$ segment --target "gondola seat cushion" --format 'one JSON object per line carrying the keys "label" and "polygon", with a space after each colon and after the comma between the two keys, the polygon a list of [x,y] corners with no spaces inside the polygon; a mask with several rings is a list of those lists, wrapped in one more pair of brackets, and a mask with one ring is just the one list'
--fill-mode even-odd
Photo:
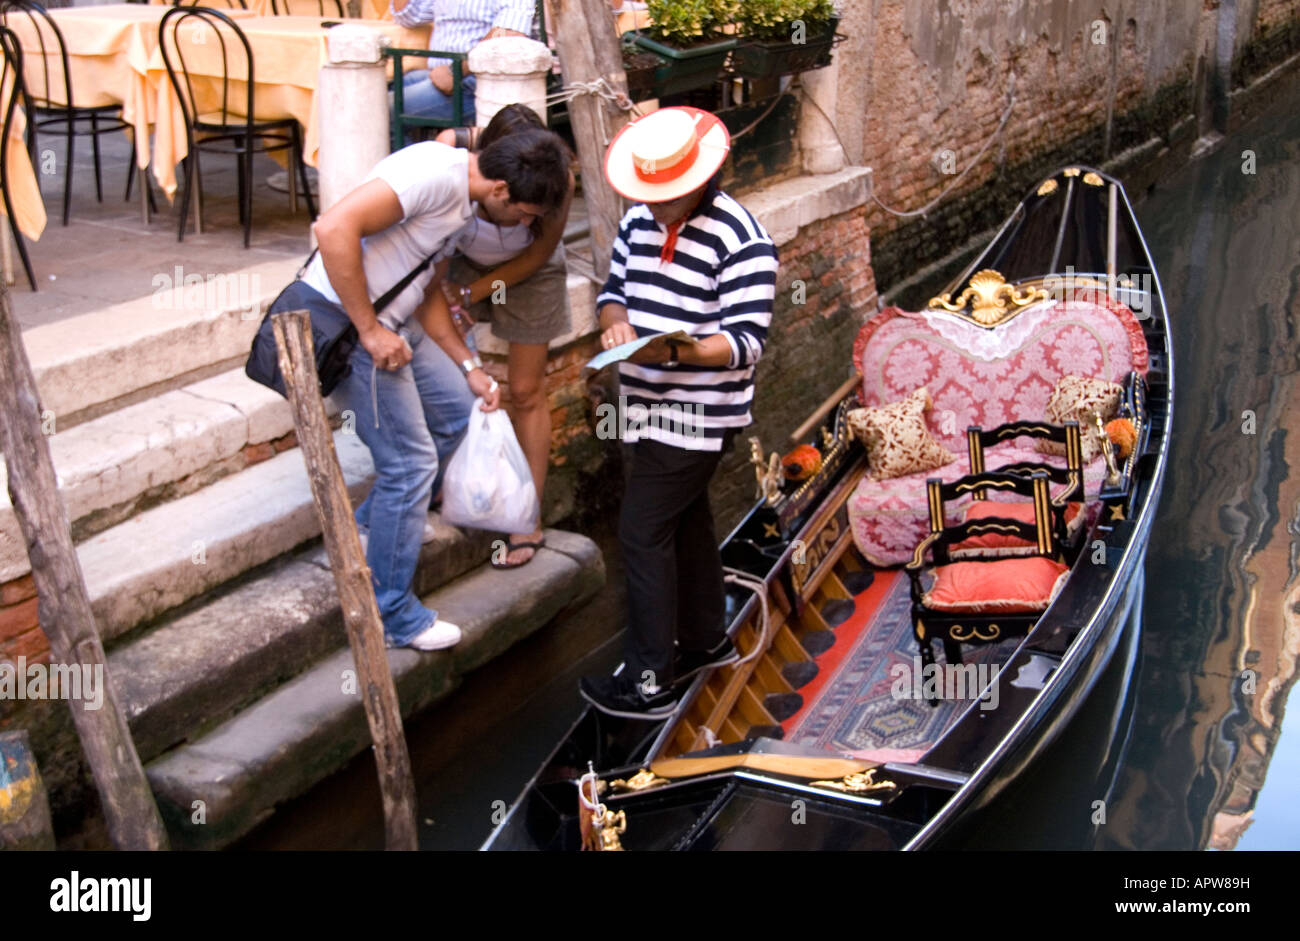
{"label": "gondola seat cushion", "polygon": [[935,582],[922,598],[922,605],[930,611],[955,614],[1012,614],[1040,612],[1046,610],[1059,591],[1069,573],[1068,567],[1058,561],[1041,556],[1012,558],[981,562],[960,561],[934,567],[931,571]]}
{"label": "gondola seat cushion", "polygon": [[[949,482],[970,472],[964,431],[972,424],[987,429],[1015,420],[1044,420],[1049,397],[1064,375],[1091,377],[1122,384],[1131,371],[1146,375],[1149,356],[1140,323],[1129,308],[1101,292],[1080,292],[1030,306],[992,330],[943,312],[909,313],[890,306],[863,326],[854,345],[854,361],[863,376],[862,405],[872,408],[902,399],[924,386],[934,401],[926,421],[937,442],[963,458],[942,467],[885,480],[864,476],[849,501],[849,516],[856,545],[872,565],[891,566],[906,563],[928,530],[925,482],[929,476]],[[1019,438],[987,449],[984,465],[991,470],[1022,461],[1064,464],[1064,459],[1039,452],[1033,439]],[[1102,457],[1085,464],[1085,493],[1095,497],[1105,474]],[[967,499],[951,504],[953,510],[963,510]]]}
{"label": "gondola seat cushion", "polygon": [[928,392],[923,386],[901,400],[879,407],[850,410],[847,416],[848,426],[867,448],[869,463],[869,474],[878,479],[886,479],[933,470],[954,462],[956,457],[935,440],[926,424],[925,415],[933,406]]}
{"label": "gondola seat cushion", "polygon": [[[1003,502],[986,499],[970,501],[964,515],[964,521],[987,518],[1008,518],[1033,525],[1035,521],[1033,504],[1029,502]],[[1002,533],[986,533],[965,539],[951,547],[953,555],[978,555],[1003,554],[988,551],[995,550],[1033,548],[1035,544],[1018,536]],[[1073,540],[1084,520],[1082,503],[1072,501],[1066,507],[1065,516],[1068,539]]]}

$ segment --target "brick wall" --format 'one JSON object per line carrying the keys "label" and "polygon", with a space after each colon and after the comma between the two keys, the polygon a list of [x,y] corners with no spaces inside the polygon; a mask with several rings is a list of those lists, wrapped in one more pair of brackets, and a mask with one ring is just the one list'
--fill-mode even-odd
{"label": "brick wall", "polygon": [[48,643],[38,624],[36,588],[32,576],[29,574],[0,586],[0,661],[16,662],[19,656],[25,657],[28,663],[37,662],[46,663],[49,659],[49,648]]}

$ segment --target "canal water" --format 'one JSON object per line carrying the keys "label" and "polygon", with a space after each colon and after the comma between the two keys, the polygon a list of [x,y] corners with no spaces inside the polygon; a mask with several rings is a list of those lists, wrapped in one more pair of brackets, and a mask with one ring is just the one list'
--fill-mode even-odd
{"label": "canal water", "polygon": [[[960,835],[965,846],[1086,849],[1275,849],[1300,847],[1300,709],[1284,714],[1300,660],[1300,472],[1300,355],[1300,114],[1285,106],[1225,139],[1218,148],[1144,194],[1130,193],[1157,263],[1169,307],[1176,360],[1176,399],[1170,464],[1148,554],[1142,620],[1134,619],[1111,668],[1071,727],[987,817],[979,830]],[[463,687],[430,714],[407,725],[421,805],[421,846],[426,849],[469,849],[479,845],[579,711],[577,677],[608,670],[621,658],[617,635],[623,619],[622,574],[610,531],[596,531],[610,569],[608,590],[579,615],[552,625],[470,676]],[[383,832],[373,765],[365,755],[245,839],[243,848],[378,848]]]}

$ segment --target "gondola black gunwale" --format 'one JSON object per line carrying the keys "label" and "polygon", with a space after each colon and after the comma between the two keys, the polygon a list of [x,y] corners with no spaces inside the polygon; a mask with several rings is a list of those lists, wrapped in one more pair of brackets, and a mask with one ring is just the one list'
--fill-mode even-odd
{"label": "gondola black gunwale", "polygon": [[[898,779],[916,778],[951,794],[902,848],[910,850],[934,845],[965,815],[978,813],[1060,735],[1085,701],[1112,658],[1134,606],[1143,595],[1143,566],[1168,459],[1174,388],[1172,352],[1164,294],[1150,251],[1122,184],[1107,174],[1081,166],[1052,175],[1051,179],[1093,173],[1120,198],[1126,242],[1136,239],[1137,271],[1151,276],[1152,288],[1139,318],[1150,354],[1152,386],[1141,385],[1146,411],[1140,439],[1126,470],[1122,521],[1102,521],[1092,534],[1089,551],[1101,540],[1107,564],[1097,567],[1081,555],[1060,595],[1006,662],[1004,671],[1014,671],[1036,654],[1056,660],[1055,669],[1040,689],[1033,690],[1023,707],[982,713],[975,699],[916,764],[885,764],[879,770]],[[818,800],[840,806],[878,809],[882,804],[865,795],[846,794],[776,775],[735,768],[709,777],[743,779],[794,795],[815,795]],[[802,516],[798,534],[785,533],[786,546],[759,577],[769,587],[788,570],[796,542],[818,521],[818,509],[841,488],[859,458],[843,461],[832,479],[822,484],[822,496]],[[1028,219],[1032,193],[1015,208],[986,248],[953,283],[958,287],[992,255],[1007,255],[1020,232],[1011,227]],[[494,849],[500,835],[520,824],[516,816],[545,773],[591,715],[589,709],[581,715],[528,784],[483,848]],[[640,799],[705,778],[701,775],[676,780],[653,791],[610,795],[609,802],[627,810],[631,825]],[[1107,243],[1108,273],[1069,270],[1076,279],[1115,286],[1114,234]],[[724,547],[771,513],[761,499],[723,541]],[[751,594],[739,607],[730,627],[733,631],[753,614],[759,600]],[[1014,285],[1063,276],[1064,270],[1006,279]],[[671,726],[665,720],[647,754],[654,754]],[[1067,201],[1062,208],[1061,232],[1074,205]],[[688,695],[695,695],[707,677],[697,677]],[[616,769],[597,769],[603,777],[617,777]]]}

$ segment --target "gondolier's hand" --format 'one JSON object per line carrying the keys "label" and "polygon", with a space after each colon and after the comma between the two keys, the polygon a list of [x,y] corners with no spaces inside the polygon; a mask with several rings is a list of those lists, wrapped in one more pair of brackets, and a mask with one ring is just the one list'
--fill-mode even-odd
{"label": "gondolier's hand", "polygon": [[499,406],[500,391],[498,383],[484,370],[480,368],[475,368],[468,374],[467,381],[472,392],[485,401],[480,409],[486,412],[496,410]]}
{"label": "gondolier's hand", "polygon": [[403,338],[393,331],[379,324],[377,324],[365,333],[359,335],[360,342],[378,368],[388,370],[397,370],[409,363],[412,357],[411,348]]}
{"label": "gondolier's hand", "polygon": [[601,335],[601,347],[605,350],[636,340],[637,336],[635,329],[626,321],[619,321],[608,328]]}
{"label": "gondolier's hand", "polygon": [[639,364],[662,364],[669,361],[670,345],[661,338],[656,338],[628,358],[629,362]]}

